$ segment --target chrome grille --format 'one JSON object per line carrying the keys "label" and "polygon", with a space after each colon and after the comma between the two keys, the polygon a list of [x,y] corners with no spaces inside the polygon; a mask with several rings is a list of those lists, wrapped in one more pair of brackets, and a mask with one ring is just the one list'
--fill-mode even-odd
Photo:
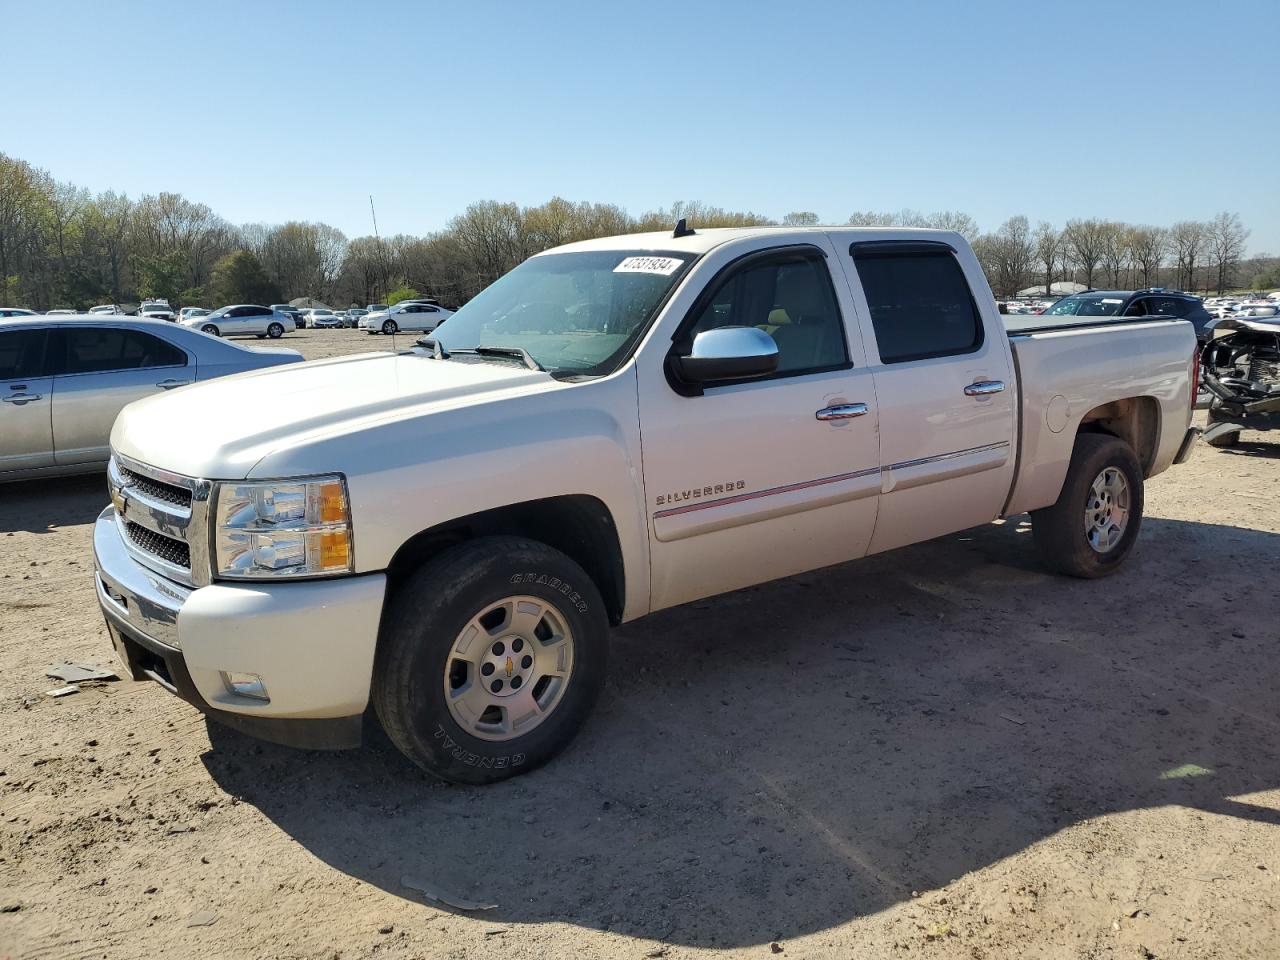
{"label": "chrome grille", "polygon": [[142,475],[117,464],[117,471],[124,484],[135,489],[144,496],[188,509],[191,503],[191,490],[162,482]]}
{"label": "chrome grille", "polygon": [[157,557],[165,562],[189,571],[190,567],[190,553],[189,546],[181,540],[158,533],[131,521],[126,521],[125,530],[130,540],[139,548],[147,553]]}
{"label": "chrome grille", "polygon": [[200,587],[211,581],[208,557],[208,512],[212,483],[141,463],[114,452],[108,466],[108,482],[121,540],[133,559],[170,580],[187,586]]}

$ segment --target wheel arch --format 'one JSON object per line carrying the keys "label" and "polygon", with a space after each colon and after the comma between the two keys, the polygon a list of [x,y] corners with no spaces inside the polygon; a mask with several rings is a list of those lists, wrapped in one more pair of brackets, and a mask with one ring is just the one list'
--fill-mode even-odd
{"label": "wheel arch", "polygon": [[1077,436],[1084,433],[1096,433],[1109,434],[1125,441],[1133,450],[1142,466],[1144,478],[1149,478],[1155,466],[1161,433],[1161,410],[1159,402],[1152,396],[1137,396],[1112,401],[1098,406],[1087,412],[1081,420],[1077,430]]}
{"label": "wheel arch", "polygon": [[490,509],[446,521],[415,533],[396,550],[388,566],[388,594],[392,594],[412,571],[453,545],[486,536],[520,536],[543,543],[567,555],[586,571],[603,597],[610,622],[615,625],[621,622],[626,598],[625,570],[621,542],[613,516],[603,501],[591,495],[575,494],[521,502]]}

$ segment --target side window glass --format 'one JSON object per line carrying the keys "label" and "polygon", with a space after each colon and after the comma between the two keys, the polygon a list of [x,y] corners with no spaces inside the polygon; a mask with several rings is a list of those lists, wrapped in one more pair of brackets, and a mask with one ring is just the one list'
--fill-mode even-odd
{"label": "side window glass", "polygon": [[858,274],[867,300],[881,361],[885,364],[968,353],[977,350],[983,342],[983,326],[963,271],[950,250],[931,251],[887,252],[882,249],[860,255],[856,243],[852,250]]}
{"label": "side window glass", "polygon": [[66,375],[140,369],[149,367],[185,365],[187,356],[179,349],[156,337],[144,333],[116,328],[79,327],[57,331],[56,337],[61,340],[63,361],[59,372]]}
{"label": "side window glass", "polygon": [[0,380],[13,382],[47,375],[44,370],[44,348],[47,337],[45,330],[12,330],[0,332]]}
{"label": "side window glass", "polygon": [[849,363],[843,323],[827,268],[822,259],[791,255],[749,265],[727,276],[704,302],[687,334],[690,341],[703,331],[725,326],[754,326],[770,334],[779,348],[779,362],[775,375],[794,375],[838,368]]}

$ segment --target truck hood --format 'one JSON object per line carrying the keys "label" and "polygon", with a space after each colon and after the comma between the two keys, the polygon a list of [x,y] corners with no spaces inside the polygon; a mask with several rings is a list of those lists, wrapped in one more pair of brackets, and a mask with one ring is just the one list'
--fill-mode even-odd
{"label": "truck hood", "polygon": [[[256,463],[278,449],[470,405],[562,388],[549,374],[499,362],[480,363],[432,359],[421,355],[376,353],[276,367],[209,381],[138,401],[126,407],[115,422],[111,438],[111,449],[141,462],[185,475],[213,479],[241,479],[250,476]],[[323,469],[343,469],[345,465],[332,463]]]}

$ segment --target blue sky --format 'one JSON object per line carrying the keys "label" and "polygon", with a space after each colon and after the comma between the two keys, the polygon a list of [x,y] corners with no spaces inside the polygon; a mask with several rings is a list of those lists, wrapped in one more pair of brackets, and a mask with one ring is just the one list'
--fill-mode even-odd
{"label": "blue sky", "polygon": [[477,198],[539,204],[552,196],[618,203],[634,213],[688,199],[779,216],[791,210],[813,210],[832,223],[859,209],[965,209],[987,230],[1016,212],[1057,223],[1081,215],[1161,224],[1236,210],[1252,230],[1250,250],[1280,253],[1280,85],[1274,63],[1280,3],[1249,0],[1043,4],[1025,2],[727,3],[240,2],[120,3],[0,0],[6,93],[0,105],[0,149],[94,191],[113,188],[134,196],[168,189],[206,203],[233,222],[323,220],[354,236],[369,232],[368,195],[374,194],[382,233],[428,233]]}

